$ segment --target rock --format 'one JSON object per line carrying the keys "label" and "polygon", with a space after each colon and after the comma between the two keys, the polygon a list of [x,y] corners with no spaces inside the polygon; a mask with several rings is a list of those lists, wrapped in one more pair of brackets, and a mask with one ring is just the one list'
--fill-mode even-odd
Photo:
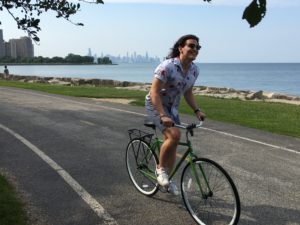
{"label": "rock", "polygon": [[78,79],[78,83],[76,84],[81,85],[87,84],[86,83],[84,79]]}
{"label": "rock", "polygon": [[118,87],[119,86],[123,86],[123,82],[114,80],[114,82],[113,86]]}
{"label": "rock", "polygon": [[254,92],[246,95],[245,98],[247,100],[261,99],[259,100],[263,99],[263,91],[257,91],[259,92]]}
{"label": "rock", "polygon": [[206,91],[207,93],[216,94],[220,93],[219,88],[215,87],[207,87]]}
{"label": "rock", "polygon": [[294,100],[295,97],[282,94],[274,94],[273,97],[275,99],[279,99],[290,100]]}
{"label": "rock", "polygon": [[53,80],[48,80],[48,83],[51,84],[66,85],[67,86],[71,85],[71,82],[66,82],[56,78],[51,79]]}
{"label": "rock", "polygon": [[204,90],[208,89],[207,88],[206,86],[196,86],[198,87],[194,87],[201,91]]}
{"label": "rock", "polygon": [[128,81],[124,81],[123,83],[122,81],[122,87],[128,87],[130,83]]}
{"label": "rock", "polygon": [[228,93],[233,93],[237,92],[235,89],[231,88],[227,88]]}
{"label": "rock", "polygon": [[114,84],[114,80],[101,80],[101,85],[109,86],[113,86]]}
{"label": "rock", "polygon": [[273,92],[264,92],[263,94],[264,98],[271,99],[273,98],[274,94]]}

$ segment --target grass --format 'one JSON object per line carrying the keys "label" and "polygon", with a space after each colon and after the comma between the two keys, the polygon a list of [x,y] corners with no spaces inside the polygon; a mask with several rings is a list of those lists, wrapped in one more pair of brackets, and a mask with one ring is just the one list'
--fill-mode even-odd
{"label": "grass", "polygon": [[3,225],[28,225],[27,221],[28,221],[26,214],[23,208],[25,208],[24,207],[22,203],[18,198],[14,188],[7,180],[5,177],[0,174],[0,224]]}
{"label": "grass", "polygon": [[[261,101],[244,101],[237,99],[224,99],[212,97],[196,96],[196,100],[209,119],[232,123],[253,128],[264,130],[271,132],[300,138],[300,106],[281,103],[273,103]],[[73,96],[80,97],[105,98],[121,98],[132,99],[136,100],[131,104],[142,106],[144,106],[145,91],[138,91],[119,89],[112,87],[101,87],[79,86],[64,86],[44,84],[16,82],[0,80],[0,86],[8,86],[42,91],[50,93]],[[186,105],[185,101],[181,101],[180,110],[181,113],[193,114],[190,108]]]}
{"label": "grass", "polygon": [[28,89],[50,93],[63,95],[79,97],[102,98],[128,98],[137,99],[143,95],[140,91],[131,91],[122,89],[118,89],[111,87],[100,87],[102,88],[87,86],[70,86],[54,85],[35,83],[28,83],[13,81],[8,81],[0,80],[0,86],[15,87],[19,88]]}
{"label": "grass", "polygon": [[[296,137],[300,138],[300,106],[281,103],[273,103],[261,101],[244,101],[237,99],[225,99],[210,97],[196,96],[197,101],[202,108],[203,111],[207,114],[209,119],[226,122],[267,131],[274,133]],[[181,107],[181,112],[186,112],[190,111],[183,100]]]}

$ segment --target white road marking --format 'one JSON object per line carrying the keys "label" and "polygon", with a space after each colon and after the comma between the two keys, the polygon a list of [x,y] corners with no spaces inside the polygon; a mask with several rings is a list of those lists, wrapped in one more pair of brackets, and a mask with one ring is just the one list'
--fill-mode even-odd
{"label": "white road marking", "polygon": [[[300,152],[296,150],[288,148],[281,146],[274,145],[267,143],[248,138],[237,135],[232,134],[227,132],[220,131],[208,128],[202,127],[200,128],[207,130],[224,135],[232,137],[243,140],[270,147],[280,150],[286,151],[291,153],[300,154]],[[86,103],[69,99],[56,96],[41,94],[43,93],[35,93],[31,92],[29,93],[33,95],[47,97],[60,100],[65,100],[73,103],[76,104],[86,105],[96,107],[112,110],[126,113],[141,116],[145,117],[148,115],[144,114],[135,112],[121,109],[116,108],[112,107],[104,106],[88,103]],[[28,93],[29,92],[14,89],[14,91],[26,93]]]}
{"label": "white road marking", "polygon": [[207,130],[214,132],[215,132],[228,136],[240,139],[251,142],[259,144],[270,147],[277,149],[286,151],[297,154],[300,154],[300,152],[295,150],[291,149],[281,146],[279,146],[263,142],[248,138],[240,136],[225,132],[203,127],[201,127],[202,129]]}
{"label": "white road marking", "polygon": [[98,216],[99,217],[103,220],[105,224],[110,225],[118,225],[118,224],[107,212],[100,203],[89,194],[73,177],[60,166],[42,151],[30,142],[20,135],[7,127],[1,124],[0,123],[0,128],[7,132],[13,136],[25,145],[30,149],[36,154],[52,168],[64,179],[66,183],[70,185],[73,190],[81,197]]}

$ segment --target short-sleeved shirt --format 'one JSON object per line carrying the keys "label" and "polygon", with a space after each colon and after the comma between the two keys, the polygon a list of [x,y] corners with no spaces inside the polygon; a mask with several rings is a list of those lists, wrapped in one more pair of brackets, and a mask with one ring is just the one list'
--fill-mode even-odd
{"label": "short-sleeved shirt", "polygon": [[[154,74],[155,78],[159,79],[164,83],[164,87],[160,92],[161,101],[164,108],[165,113],[169,115],[176,123],[180,123],[178,111],[179,106],[181,97],[189,88],[193,87],[197,78],[199,74],[198,68],[193,62],[190,66],[188,71],[185,75],[179,58],[172,58],[164,61],[156,68]],[[146,97],[145,105],[147,113],[156,125],[163,131],[164,127],[161,127],[160,121],[159,114],[152,105],[150,93]]]}

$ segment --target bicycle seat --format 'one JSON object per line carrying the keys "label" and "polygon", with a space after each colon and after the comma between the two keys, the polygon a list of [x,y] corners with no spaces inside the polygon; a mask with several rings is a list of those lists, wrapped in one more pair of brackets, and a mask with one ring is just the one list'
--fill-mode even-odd
{"label": "bicycle seat", "polygon": [[149,127],[155,130],[156,126],[152,121],[146,120],[144,122],[144,126]]}

